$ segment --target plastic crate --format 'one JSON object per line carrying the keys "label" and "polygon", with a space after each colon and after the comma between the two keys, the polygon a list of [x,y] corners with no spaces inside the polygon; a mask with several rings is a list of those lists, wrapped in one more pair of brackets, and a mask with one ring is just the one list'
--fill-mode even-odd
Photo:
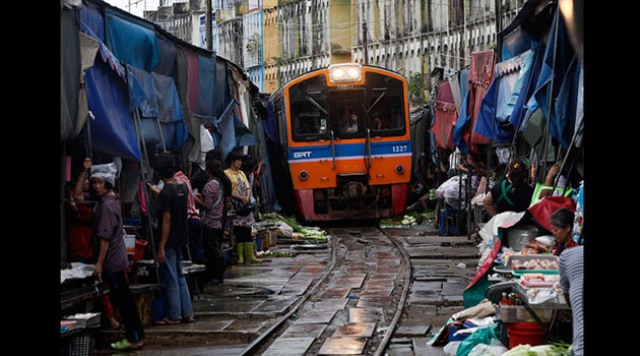
{"label": "plastic crate", "polygon": [[458,209],[446,208],[440,209],[439,228],[439,236],[458,236],[461,234],[460,221],[461,214],[458,214]]}
{"label": "plastic crate", "polygon": [[88,356],[96,354],[96,332],[89,330],[63,339],[62,344],[62,349],[60,354],[70,356]]}

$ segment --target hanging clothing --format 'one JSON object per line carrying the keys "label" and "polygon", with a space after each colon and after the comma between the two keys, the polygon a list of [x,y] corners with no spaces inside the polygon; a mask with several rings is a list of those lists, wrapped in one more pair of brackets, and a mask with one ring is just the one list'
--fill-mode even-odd
{"label": "hanging clothing", "polygon": [[431,129],[435,137],[436,143],[436,147],[448,150],[452,150],[454,147],[453,143],[452,132],[456,122],[455,121],[458,115],[454,102],[450,83],[447,81],[439,83],[435,104],[436,113],[434,123]]}
{"label": "hanging clothing", "polygon": [[467,110],[471,116],[471,124],[467,131],[467,135],[468,139],[466,140],[469,145],[475,145],[488,144],[489,138],[477,132],[477,120],[483,97],[493,80],[495,55],[493,51],[472,52],[469,81],[469,89],[470,95]]}

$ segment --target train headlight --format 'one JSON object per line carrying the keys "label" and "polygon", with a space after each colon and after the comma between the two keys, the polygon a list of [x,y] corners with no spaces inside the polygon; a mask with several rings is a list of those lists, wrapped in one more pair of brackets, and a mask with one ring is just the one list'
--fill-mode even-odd
{"label": "train headlight", "polygon": [[357,82],[361,80],[362,76],[361,64],[349,63],[344,64],[335,64],[329,66],[330,82],[334,83]]}
{"label": "train headlight", "polygon": [[400,175],[404,174],[405,170],[404,166],[400,164],[398,164],[395,168],[395,172]]}
{"label": "train headlight", "polygon": [[308,172],[305,170],[303,170],[299,172],[299,179],[303,181],[307,180],[309,176]]}

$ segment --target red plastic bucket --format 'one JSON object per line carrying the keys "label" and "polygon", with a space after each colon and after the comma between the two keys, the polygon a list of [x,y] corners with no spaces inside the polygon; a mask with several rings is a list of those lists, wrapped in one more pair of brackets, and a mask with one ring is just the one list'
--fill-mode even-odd
{"label": "red plastic bucket", "polygon": [[518,322],[516,323],[511,323],[507,324],[507,328],[509,339],[509,348],[511,349],[519,345],[526,344],[534,346],[546,344],[547,334],[536,322]]}
{"label": "red plastic bucket", "polygon": [[146,247],[148,243],[148,241],[144,240],[136,239],[135,244],[135,251],[132,260],[134,261],[138,261],[142,259],[143,259]]}

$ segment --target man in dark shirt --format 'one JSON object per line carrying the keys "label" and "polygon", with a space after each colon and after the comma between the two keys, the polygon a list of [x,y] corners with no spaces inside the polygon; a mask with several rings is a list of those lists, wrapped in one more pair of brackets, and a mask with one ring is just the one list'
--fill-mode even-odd
{"label": "man in dark shirt", "polygon": [[158,196],[158,212],[160,216],[160,224],[161,230],[157,256],[157,262],[160,266],[160,274],[162,287],[165,297],[166,303],[165,318],[156,321],[156,325],[177,324],[181,322],[194,322],[193,308],[186,279],[182,272],[182,249],[188,243],[187,208],[189,191],[185,183],[177,181],[174,177],[175,157],[168,153],[162,153],[156,157],[154,168],[165,184]]}
{"label": "man in dark shirt", "polygon": [[511,165],[506,179],[496,184],[485,197],[483,201],[484,207],[489,217],[492,217],[499,213],[507,211],[521,212],[526,210],[530,204],[533,192],[533,188],[526,183],[527,173],[526,166],[521,162],[516,162]]}

